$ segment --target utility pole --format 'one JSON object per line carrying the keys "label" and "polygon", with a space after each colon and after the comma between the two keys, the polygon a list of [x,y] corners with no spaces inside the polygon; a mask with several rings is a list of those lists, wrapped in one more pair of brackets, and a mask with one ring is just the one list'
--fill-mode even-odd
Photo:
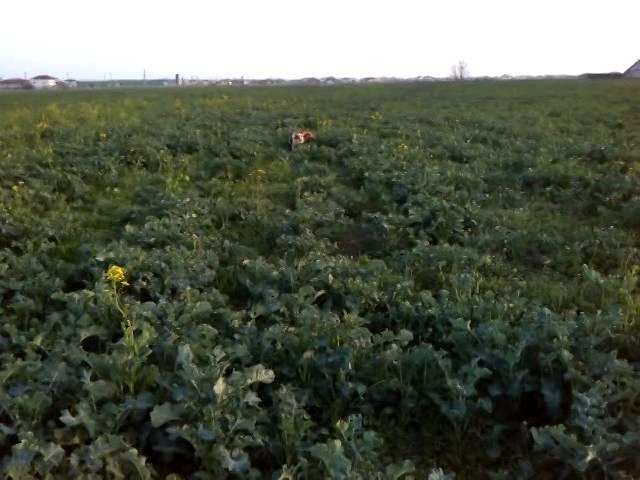
{"label": "utility pole", "polygon": [[146,69],[144,69],[143,72],[143,80],[145,86],[146,84]]}

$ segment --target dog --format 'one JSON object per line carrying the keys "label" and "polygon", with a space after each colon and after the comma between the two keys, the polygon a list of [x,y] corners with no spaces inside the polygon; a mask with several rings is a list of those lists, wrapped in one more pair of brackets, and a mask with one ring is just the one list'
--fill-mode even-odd
{"label": "dog", "polygon": [[307,143],[316,138],[315,137],[314,133],[308,130],[298,130],[291,133],[289,140],[291,150],[293,150],[296,145]]}

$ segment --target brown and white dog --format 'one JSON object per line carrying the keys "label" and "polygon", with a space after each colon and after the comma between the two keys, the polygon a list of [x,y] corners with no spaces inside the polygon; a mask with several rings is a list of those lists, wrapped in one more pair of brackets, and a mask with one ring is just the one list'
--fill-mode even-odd
{"label": "brown and white dog", "polygon": [[289,141],[291,149],[292,150],[294,149],[295,145],[297,145],[310,142],[311,140],[315,139],[314,133],[308,130],[299,130],[291,133]]}

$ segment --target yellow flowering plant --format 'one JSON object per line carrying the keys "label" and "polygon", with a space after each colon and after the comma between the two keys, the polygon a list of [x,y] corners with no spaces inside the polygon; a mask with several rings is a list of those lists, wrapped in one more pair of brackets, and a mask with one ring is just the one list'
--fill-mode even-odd
{"label": "yellow flowering plant", "polygon": [[[137,355],[138,349],[134,336],[134,328],[133,323],[127,314],[125,307],[121,304],[118,287],[123,286],[128,286],[127,277],[127,268],[117,265],[110,265],[104,276],[106,280],[112,283],[112,290],[111,294],[115,306],[121,315],[123,320],[122,324],[125,340],[133,356]],[[130,391],[133,391],[133,382],[130,382]]]}
{"label": "yellow flowering plant", "polygon": [[130,284],[126,280],[127,270],[123,267],[116,265],[111,265],[105,274],[105,278],[110,281],[116,285],[122,285],[127,286]]}

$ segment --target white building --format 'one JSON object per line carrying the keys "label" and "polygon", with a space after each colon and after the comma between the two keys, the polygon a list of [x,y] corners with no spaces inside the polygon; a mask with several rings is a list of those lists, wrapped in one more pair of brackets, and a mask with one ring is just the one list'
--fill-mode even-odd
{"label": "white building", "polygon": [[54,77],[47,75],[39,75],[32,78],[31,82],[35,89],[54,88],[58,85],[59,80]]}
{"label": "white building", "polygon": [[10,79],[0,80],[0,89],[5,90],[27,89],[31,89],[34,87],[29,80],[18,78],[12,78]]}

